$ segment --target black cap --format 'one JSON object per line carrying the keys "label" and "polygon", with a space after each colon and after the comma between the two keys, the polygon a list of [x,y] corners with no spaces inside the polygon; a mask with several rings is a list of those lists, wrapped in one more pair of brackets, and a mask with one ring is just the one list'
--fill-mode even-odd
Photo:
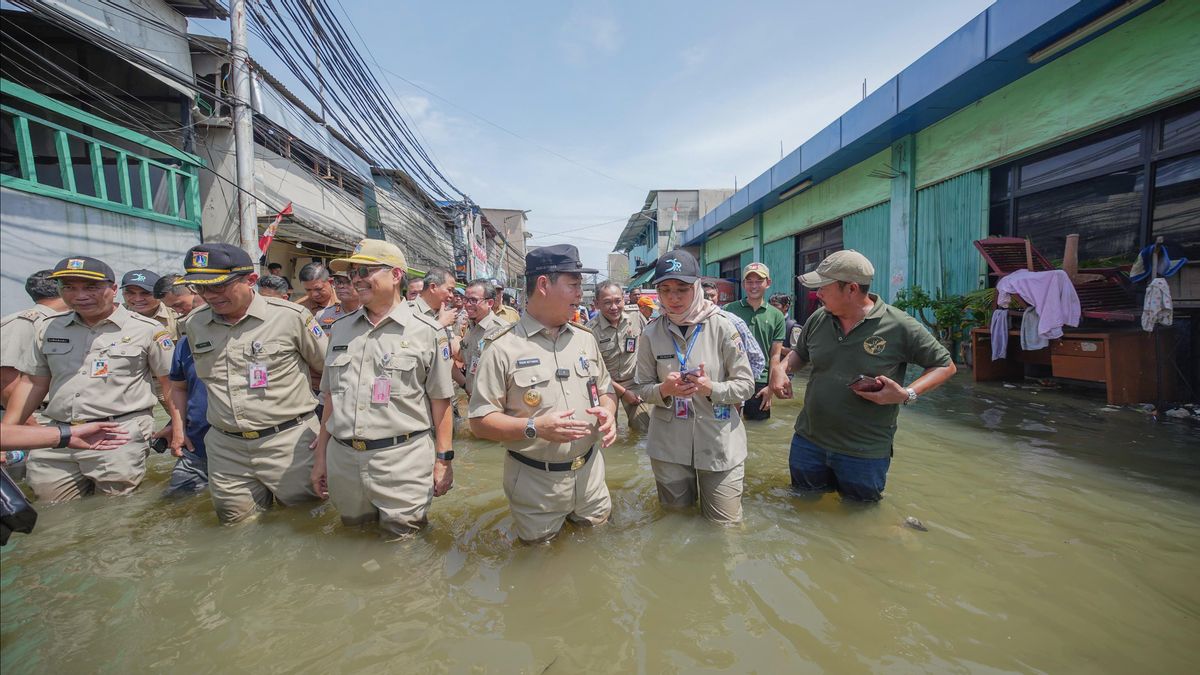
{"label": "black cap", "polygon": [[83,256],[74,256],[60,260],[49,277],[54,279],[75,278],[115,282],[115,275],[111,267],[102,261],[94,258]]}
{"label": "black cap", "polygon": [[160,279],[160,275],[152,271],[144,269],[139,269],[128,272],[124,275],[120,284],[122,288],[129,286],[133,286],[141,288],[149,292],[153,292],[155,283]]}
{"label": "black cap", "polygon": [[254,268],[251,258],[243,249],[232,244],[220,243],[208,243],[191,247],[185,255],[184,263],[185,273],[183,282],[193,284],[220,284],[235,276],[253,272]]}
{"label": "black cap", "polygon": [[675,249],[663,255],[657,261],[653,283],[658,283],[668,280],[677,280],[689,284],[695,283],[701,275],[699,265],[693,255],[682,249]]}
{"label": "black cap", "polygon": [[561,244],[530,249],[526,254],[526,275],[546,274],[556,272],[585,273],[589,274],[598,272],[598,270],[582,267],[577,247],[569,244]]}

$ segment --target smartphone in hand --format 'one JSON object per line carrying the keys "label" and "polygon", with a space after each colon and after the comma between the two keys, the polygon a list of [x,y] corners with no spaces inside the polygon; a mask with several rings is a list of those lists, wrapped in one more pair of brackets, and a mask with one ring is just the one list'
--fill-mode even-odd
{"label": "smartphone in hand", "polygon": [[847,385],[851,390],[863,392],[875,392],[881,390],[883,386],[875,377],[859,374]]}
{"label": "smartphone in hand", "polygon": [[693,378],[700,377],[701,369],[699,367],[680,371],[682,381],[689,384]]}

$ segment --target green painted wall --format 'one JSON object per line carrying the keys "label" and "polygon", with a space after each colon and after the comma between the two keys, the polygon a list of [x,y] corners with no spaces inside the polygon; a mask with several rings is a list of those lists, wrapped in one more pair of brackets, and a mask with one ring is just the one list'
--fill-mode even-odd
{"label": "green painted wall", "polygon": [[913,283],[922,287],[933,297],[939,290],[947,294],[961,294],[983,287],[985,263],[971,242],[987,236],[988,170],[980,170],[967,173],[918,191],[914,264],[909,276]]}
{"label": "green painted wall", "polygon": [[795,262],[795,240],[792,236],[766,243],[763,247],[763,261],[770,269],[772,285],[768,292],[771,294],[781,292],[792,293]]}
{"label": "green painted wall", "polygon": [[764,213],[763,218],[763,239],[768,242],[800,232],[836,219],[846,214],[889,199],[889,181],[868,176],[870,171],[884,167],[890,160],[891,152],[889,148],[820,183]]}
{"label": "green painted wall", "polygon": [[1169,0],[917,134],[916,176],[918,188],[1093,131],[1200,91],[1200,3],[1193,0]]}
{"label": "green painted wall", "polygon": [[876,271],[871,290],[886,300],[891,300],[892,296],[889,281],[890,231],[890,202],[886,202],[843,217],[843,245],[845,249],[853,249],[865,255],[875,267]]}
{"label": "green painted wall", "polygon": [[727,232],[706,241],[704,245],[704,251],[705,261],[716,262],[735,254],[753,248],[754,220],[753,218]]}

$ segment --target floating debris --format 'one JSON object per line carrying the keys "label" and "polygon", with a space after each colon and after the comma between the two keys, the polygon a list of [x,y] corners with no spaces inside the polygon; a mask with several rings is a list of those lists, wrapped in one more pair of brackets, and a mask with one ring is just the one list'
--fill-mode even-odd
{"label": "floating debris", "polygon": [[903,526],[922,532],[928,532],[928,529],[919,519],[909,516],[904,519]]}
{"label": "floating debris", "polygon": [[1165,412],[1166,416],[1181,419],[1188,418],[1192,416],[1191,412],[1184,408],[1173,408]]}

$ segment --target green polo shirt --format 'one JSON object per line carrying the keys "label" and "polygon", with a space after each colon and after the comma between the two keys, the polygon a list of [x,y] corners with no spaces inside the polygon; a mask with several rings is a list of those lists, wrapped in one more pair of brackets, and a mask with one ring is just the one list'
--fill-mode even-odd
{"label": "green polo shirt", "polygon": [[761,306],[756,310],[744,299],[727,304],[724,309],[742,319],[747,325],[767,360],[767,364],[761,372],[756,374],[756,383],[763,383],[767,382],[769,375],[771,347],[774,342],[782,343],[785,337],[786,317],[777,309],[764,300]]}
{"label": "green polo shirt", "polygon": [[826,450],[863,458],[882,458],[891,456],[899,405],[878,405],[859,397],[847,386],[859,373],[871,376],[883,375],[903,384],[907,364],[912,363],[923,369],[951,364],[950,353],[927,329],[906,313],[887,304],[874,294],[868,294],[875,304],[860,323],[847,334],[843,334],[840,321],[822,308],[815,311],[807,321],[796,348],[799,358],[813,366],[804,399],[804,406],[796,421],[795,432]]}

